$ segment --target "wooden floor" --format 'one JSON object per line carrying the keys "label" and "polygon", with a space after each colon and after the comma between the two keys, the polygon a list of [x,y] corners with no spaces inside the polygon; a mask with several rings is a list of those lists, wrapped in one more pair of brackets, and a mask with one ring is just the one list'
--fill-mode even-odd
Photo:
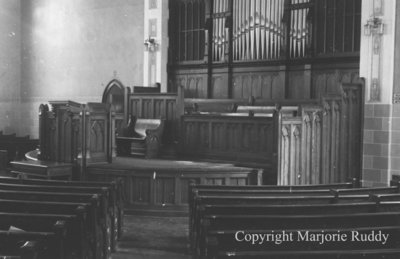
{"label": "wooden floor", "polygon": [[163,258],[170,259],[188,259],[192,257],[188,254],[188,217],[144,216],[128,215],[125,216],[124,235],[118,246],[118,251],[112,255],[112,259],[159,259]]}

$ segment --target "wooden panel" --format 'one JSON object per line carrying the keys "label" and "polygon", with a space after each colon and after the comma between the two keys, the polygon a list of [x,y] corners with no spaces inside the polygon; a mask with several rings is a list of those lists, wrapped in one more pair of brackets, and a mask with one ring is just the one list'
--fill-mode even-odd
{"label": "wooden panel", "polygon": [[361,136],[363,112],[362,114],[363,104],[363,88],[361,84],[343,84],[342,86],[343,90],[341,106],[342,115],[341,118],[341,122],[340,155],[341,153],[340,162],[340,181],[344,181],[350,178],[359,178],[361,169],[361,156],[362,138]]}
{"label": "wooden panel", "polygon": [[201,178],[199,177],[195,178],[191,178],[181,177],[179,187],[180,185],[180,203],[183,204],[188,204],[188,198],[189,184],[192,182],[196,184],[200,184],[201,180]]}
{"label": "wooden panel", "polygon": [[233,68],[232,77],[232,98],[239,99],[247,99],[252,96],[257,98],[270,99],[283,99],[285,96],[285,66],[274,66],[256,67],[250,68],[246,66],[240,66],[238,65]]}
{"label": "wooden panel", "polygon": [[205,178],[204,184],[211,185],[223,185],[227,184],[225,182],[225,178],[221,178],[223,177],[219,178]]}
{"label": "wooden panel", "polygon": [[175,202],[175,178],[173,177],[157,177],[155,180],[155,189],[156,187],[155,202],[157,204],[164,204],[162,205],[169,204],[174,204]]}
{"label": "wooden panel", "polygon": [[85,108],[85,120],[85,129],[86,133],[85,142],[86,140],[84,154],[86,154],[86,163],[103,162],[107,162],[111,161],[112,153],[112,140],[111,136],[115,135],[111,133],[111,126],[114,122],[110,122],[111,118],[110,111],[110,105],[101,103],[88,103]]}
{"label": "wooden panel", "polygon": [[323,166],[322,171],[323,172],[322,179],[322,183],[331,183],[339,181],[339,155],[340,133],[340,119],[341,115],[340,106],[340,97],[336,97],[324,98],[323,105],[323,118],[322,141],[322,156],[323,160],[322,162]]}
{"label": "wooden panel", "polygon": [[147,204],[152,203],[152,196],[153,196],[151,192],[151,179],[152,178],[144,176],[144,177],[137,176],[133,177],[132,178],[132,185],[131,194],[132,192],[131,201],[133,203],[142,203]]}
{"label": "wooden panel", "polygon": [[173,78],[172,82],[172,86],[170,86],[171,92],[176,92],[179,87],[183,87],[185,98],[208,98],[208,82],[207,69],[200,68],[198,69],[188,69],[176,70],[174,74],[171,78]]}
{"label": "wooden panel", "polygon": [[211,80],[211,84],[210,88],[211,88],[210,98],[219,98],[223,99],[225,98],[229,98],[229,94],[228,77],[229,77],[227,68],[214,68],[212,72]]}
{"label": "wooden panel", "polygon": [[321,154],[320,152],[321,148],[322,112],[321,107],[314,107],[302,107],[302,143],[301,154],[302,158],[301,173],[302,175],[300,183],[303,184],[319,184],[320,182],[321,169],[320,166]]}
{"label": "wooden panel", "polygon": [[127,206],[133,208],[137,205],[148,205],[157,206],[161,208],[168,208],[168,205],[181,206],[186,206],[188,201],[188,186],[191,179],[196,183],[222,185],[228,184],[231,185],[260,185],[262,182],[262,170],[240,167],[228,167],[214,168],[207,170],[201,168],[197,169],[188,169],[160,170],[154,171],[154,169],[143,170],[135,169],[114,169],[106,166],[104,169],[101,165],[90,165],[87,170],[88,179],[95,181],[108,181],[122,177],[127,200]]}
{"label": "wooden panel", "polygon": [[129,94],[128,98],[129,108],[127,112],[128,114],[132,114],[138,118],[151,119],[158,119],[160,118],[165,119],[165,125],[163,137],[163,143],[171,143],[175,142],[178,138],[180,130],[180,115],[183,114],[183,94],[181,90],[179,90],[178,94],[163,93],[157,94],[134,94],[136,93]]}
{"label": "wooden panel", "polygon": [[355,63],[328,64],[315,64],[312,69],[311,96],[314,98],[319,98],[326,95],[331,94],[341,94],[341,87],[340,87],[342,83],[359,83],[362,81],[359,77],[359,63],[353,62]]}
{"label": "wooden panel", "polygon": [[189,157],[217,159],[240,162],[270,164],[273,160],[273,146],[274,140],[273,123],[273,118],[269,117],[226,116],[222,115],[183,115],[182,120],[183,132],[181,141],[182,145],[182,154]]}
{"label": "wooden panel", "polygon": [[302,129],[301,125],[302,123],[301,118],[295,117],[288,117],[286,118],[282,118],[280,129],[281,134],[279,138],[280,145],[280,149],[278,163],[278,185],[295,185],[302,181],[301,168],[301,139]]}

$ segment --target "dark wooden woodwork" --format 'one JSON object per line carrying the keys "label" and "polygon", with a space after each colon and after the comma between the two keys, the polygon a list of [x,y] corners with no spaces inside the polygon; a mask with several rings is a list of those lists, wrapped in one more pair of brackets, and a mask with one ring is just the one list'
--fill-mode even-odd
{"label": "dark wooden woodwork", "polygon": [[252,163],[257,164],[261,164],[273,171],[274,159],[274,140],[276,137],[274,129],[274,117],[268,117],[233,116],[230,114],[219,113],[221,114],[194,114],[182,116],[182,134],[181,138],[182,152],[184,156],[189,158],[219,160],[250,165]]}
{"label": "dark wooden woodwork", "polygon": [[50,161],[60,163],[67,163],[73,165],[73,179],[84,179],[84,169],[88,163],[110,162],[115,154],[115,138],[110,135],[114,135],[115,129],[114,116],[110,109],[110,104],[96,103],[81,104],[70,101],[52,101],[50,104],[52,108],[50,110],[48,105],[40,105],[39,120],[39,134],[40,152],[39,159],[43,161]]}
{"label": "dark wooden woodwork", "polygon": [[133,93],[160,93],[161,91],[161,86],[158,82],[155,86],[133,86]]}
{"label": "dark wooden woodwork", "polygon": [[5,163],[6,163],[4,168],[8,167],[9,162],[15,160],[20,160],[24,158],[25,153],[30,152],[28,151],[34,150],[38,147],[39,141],[36,139],[31,139],[29,135],[24,136],[20,137],[15,134],[16,133],[10,134],[3,134],[1,131],[0,136],[0,149],[7,153],[5,159]]}
{"label": "dark wooden woodwork", "polygon": [[127,128],[123,128],[123,134],[117,137],[117,150],[119,155],[124,156],[143,156],[147,158],[154,158],[158,156],[162,143],[162,137],[164,129],[164,120],[158,119],[138,119],[131,115]]}
{"label": "dark wooden woodwork", "polygon": [[183,113],[183,92],[179,90],[177,94],[171,93],[147,94],[144,93],[140,94],[133,93],[128,95],[127,100],[127,105],[128,109],[126,113],[126,117],[132,115],[139,119],[162,119],[165,121],[163,138],[164,144],[169,145],[177,142],[180,134],[180,117]]}
{"label": "dark wooden woodwork", "polygon": [[[128,117],[126,116],[127,106],[127,98],[130,93],[130,88],[124,86],[118,79],[112,79],[107,85],[103,93],[102,103],[110,105],[111,116],[114,117],[114,127],[113,125],[114,130],[113,134],[115,135],[114,137],[122,135],[122,128],[125,127],[125,123]],[[113,142],[112,154],[113,158],[116,154],[116,140],[112,140]]]}
{"label": "dark wooden woodwork", "polygon": [[90,180],[99,181],[109,181],[117,178],[121,178],[124,185],[124,189],[128,210],[136,208],[141,205],[152,206],[159,209],[167,209],[172,206],[178,207],[186,210],[188,201],[188,190],[189,182],[193,181],[197,183],[219,185],[258,185],[262,183],[262,170],[256,170],[249,168],[231,167],[233,166],[208,169],[159,169],[114,169],[98,167],[91,165],[88,169],[88,176]]}
{"label": "dark wooden woodwork", "polygon": [[58,179],[71,180],[72,174],[73,165],[69,163],[63,163],[47,161],[12,161],[11,164],[12,170],[17,171],[16,177],[25,179],[26,178],[51,179],[55,180]]}
{"label": "dark wooden woodwork", "polygon": [[342,92],[339,94],[331,94],[323,97],[319,105],[303,105],[301,109],[302,113],[295,117],[284,117],[279,119],[278,126],[279,139],[278,148],[278,184],[311,184],[341,182],[351,178],[361,178],[361,147],[363,89],[363,84],[341,84]]}

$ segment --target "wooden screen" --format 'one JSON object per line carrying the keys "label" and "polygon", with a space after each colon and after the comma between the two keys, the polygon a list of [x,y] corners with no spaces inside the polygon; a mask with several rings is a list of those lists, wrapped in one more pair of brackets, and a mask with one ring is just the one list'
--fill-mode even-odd
{"label": "wooden screen", "polygon": [[361,8],[361,0],[317,0],[315,7],[315,28],[316,32],[315,43],[316,56],[333,55],[354,54],[359,52],[360,48]]}
{"label": "wooden screen", "polygon": [[173,49],[174,55],[173,60],[181,62],[203,60],[204,56],[205,38],[205,0],[178,0],[176,1],[170,1],[171,8],[170,9],[170,17],[174,17],[171,20],[171,26],[177,31],[176,36],[171,41],[171,48]]}

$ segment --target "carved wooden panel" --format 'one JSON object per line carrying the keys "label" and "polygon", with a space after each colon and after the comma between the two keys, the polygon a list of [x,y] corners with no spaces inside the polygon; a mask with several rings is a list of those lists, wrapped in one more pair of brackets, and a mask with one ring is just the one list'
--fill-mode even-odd
{"label": "carved wooden panel", "polygon": [[322,183],[333,183],[339,181],[339,162],[340,128],[340,120],[341,116],[340,103],[340,96],[338,97],[330,97],[324,98],[322,105],[323,105],[323,117],[322,140],[322,172],[323,174],[321,179]]}
{"label": "carved wooden panel", "polygon": [[334,68],[324,67],[314,69],[312,75],[311,89],[312,93],[311,94],[313,98],[319,98],[328,94],[341,94],[341,83],[360,83],[361,80],[359,76],[358,67],[358,62],[354,68],[353,64],[347,65],[343,65],[343,67]]}
{"label": "carved wooden panel", "polygon": [[90,130],[90,139],[91,137],[90,146],[90,151],[91,153],[104,152],[106,151],[106,134],[105,121],[103,120],[93,120],[91,121]]}
{"label": "carved wooden panel", "polygon": [[183,87],[184,93],[185,98],[207,98],[208,94],[208,83],[207,70],[202,68],[198,69],[178,70],[173,77],[174,78],[172,81],[173,87],[169,87],[175,92],[178,87]]}
{"label": "carved wooden panel", "polygon": [[157,177],[155,180],[155,187],[157,191],[156,193],[155,200],[156,198],[155,203],[158,204],[174,204],[175,202],[175,178],[173,177]]}
{"label": "carved wooden panel", "polygon": [[301,173],[302,175],[300,181],[301,184],[319,184],[321,175],[321,162],[320,164],[321,156],[320,150],[321,148],[321,141],[322,119],[321,117],[322,113],[322,109],[319,107],[302,107],[302,145],[301,154],[302,158]]}
{"label": "carved wooden panel", "polygon": [[187,156],[204,157],[215,159],[222,159],[232,161],[239,161],[251,163],[272,163],[274,146],[273,118],[267,117],[228,116],[220,115],[184,115],[182,119],[183,132],[182,139],[182,153]]}
{"label": "carved wooden panel", "polygon": [[236,99],[240,99],[242,98],[247,99],[252,96],[259,98],[268,99],[283,99],[285,94],[284,83],[284,79],[280,78],[283,76],[280,72],[272,71],[267,72],[239,72],[233,74],[232,83],[232,98]]}
{"label": "carved wooden panel", "polygon": [[227,167],[215,168],[205,171],[204,167],[197,170],[193,168],[189,169],[159,170],[156,172],[152,169],[145,170],[129,169],[115,169],[105,168],[101,166],[93,165],[88,167],[88,179],[95,181],[109,181],[118,178],[123,178],[123,184],[127,199],[126,200],[127,205],[131,208],[137,205],[154,205],[168,209],[168,205],[182,206],[186,206],[188,199],[188,185],[191,180],[198,184],[231,185],[260,185],[262,181],[261,171],[250,168],[236,167]]}
{"label": "carved wooden panel", "polygon": [[112,152],[113,138],[110,136],[113,135],[111,126],[112,126],[114,122],[111,122],[110,107],[108,104],[98,103],[88,103],[85,108],[85,129],[86,133],[85,140],[85,149],[84,151],[87,163],[98,162],[109,162],[112,156]]}
{"label": "carved wooden panel", "polygon": [[342,115],[341,118],[341,122],[340,155],[341,153],[340,162],[340,180],[344,181],[350,178],[360,178],[358,174],[361,169],[361,154],[362,141],[361,137],[362,125],[363,93],[363,89],[361,84],[343,84],[342,86],[343,90],[341,106]]}
{"label": "carved wooden panel", "polygon": [[142,203],[147,204],[152,202],[151,199],[152,196],[151,191],[151,178],[148,176],[139,177],[141,176],[136,176],[131,178],[132,180],[132,190],[131,188],[132,194],[131,199],[130,199],[132,203]]}
{"label": "carved wooden panel", "polygon": [[279,128],[280,132],[279,142],[280,148],[278,164],[278,185],[294,185],[299,184],[302,176],[301,173],[301,143],[302,129],[301,125],[302,123],[301,118],[295,117],[285,117],[287,118],[282,118],[281,125]]}

